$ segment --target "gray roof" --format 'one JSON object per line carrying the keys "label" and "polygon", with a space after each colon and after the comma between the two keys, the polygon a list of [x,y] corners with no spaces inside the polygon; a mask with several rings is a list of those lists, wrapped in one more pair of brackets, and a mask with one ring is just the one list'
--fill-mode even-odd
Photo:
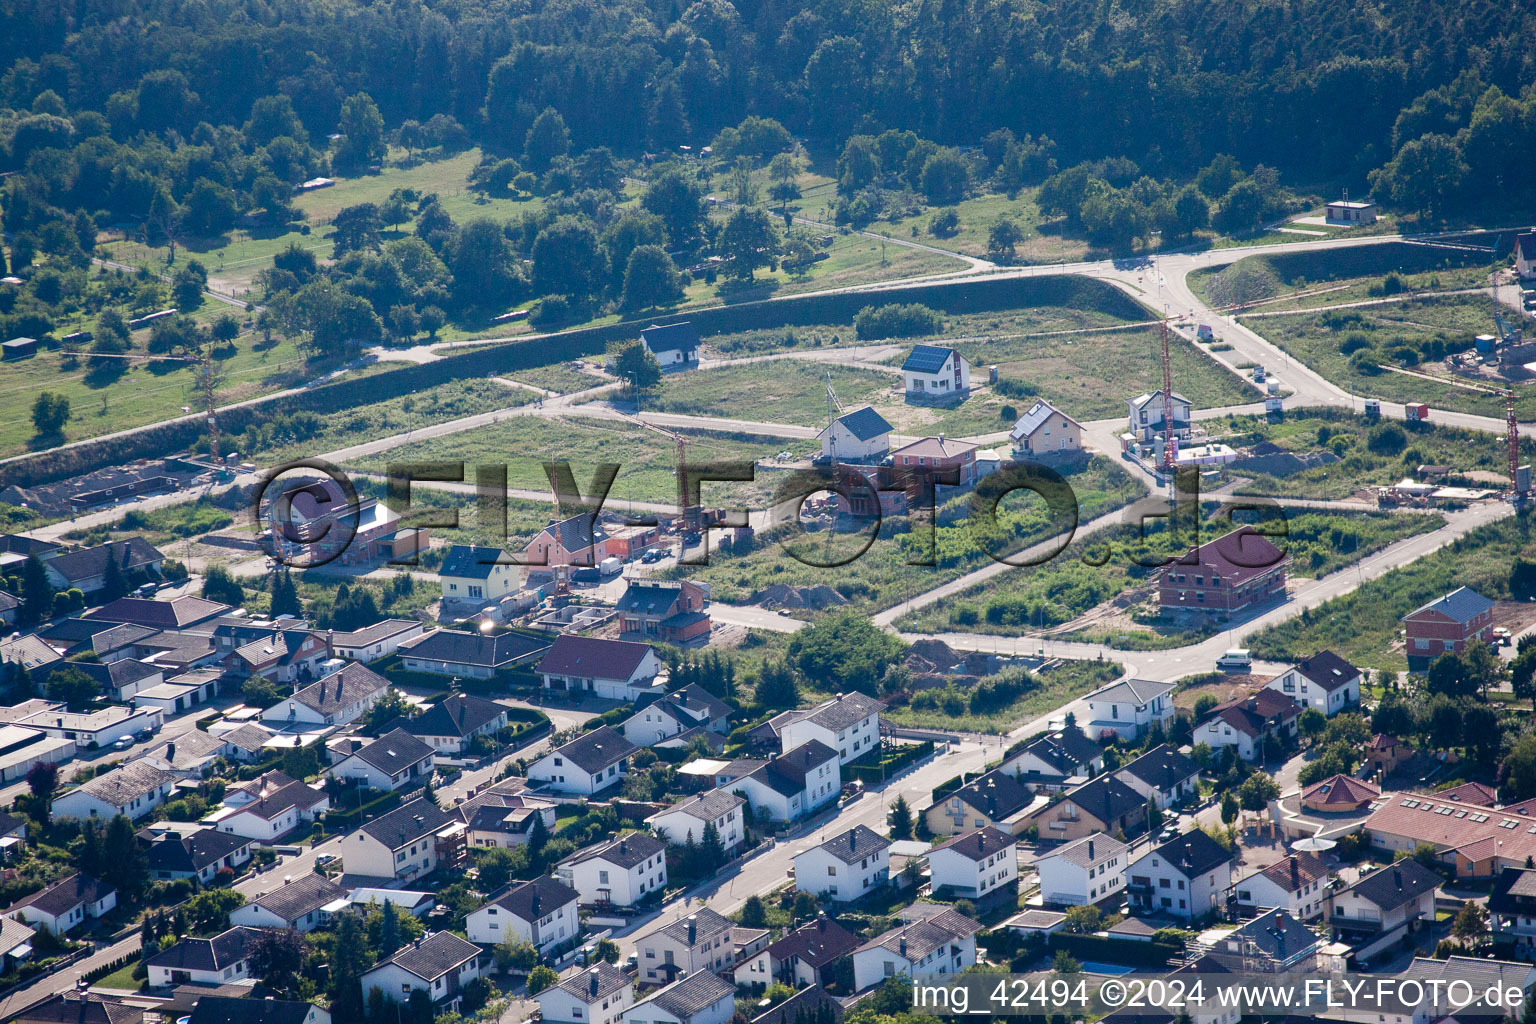
{"label": "gray roof", "polygon": [[860,950],[882,948],[899,955],[904,940],[907,960],[917,961],[935,950],[982,930],[978,923],[949,908],[940,912],[894,927],[861,946]]}
{"label": "gray roof", "polygon": [[332,641],[336,646],[347,647],[363,647],[396,634],[421,625],[420,620],[389,618],[357,630],[347,631],[337,631],[332,634]]}
{"label": "gray roof", "polygon": [[804,718],[835,732],[842,730],[870,716],[885,711],[886,705],[857,691],[853,691],[839,696],[812,709]]}
{"label": "gray roof", "polygon": [[1144,705],[1150,703],[1154,698],[1173,692],[1174,684],[1129,678],[1088,695],[1088,700]]}
{"label": "gray roof", "polygon": [[565,520],[549,523],[542,532],[551,534],[565,551],[570,552],[580,551],[606,540],[608,535],[604,529],[597,521],[596,512],[582,512]]}
{"label": "gray roof", "polygon": [[149,958],[147,965],[179,970],[220,971],[245,959],[248,943],[260,933],[257,929],[237,926],[210,938],[186,938]]}
{"label": "gray roof", "polygon": [[950,348],[923,344],[915,345],[902,364],[902,370],[923,373],[933,373],[941,369],[950,356],[954,354],[954,350]]}
{"label": "gray roof", "polygon": [[672,813],[686,813],[706,822],[726,815],[746,803],[745,799],[724,789],[712,789],[685,799],[674,805],[657,812],[652,818]]}
{"label": "gray roof", "polygon": [[516,886],[492,902],[523,920],[533,922],[554,910],[577,901],[579,897],[578,891],[551,877],[542,876]]}
{"label": "gray roof", "polygon": [[449,549],[438,572],[439,577],[487,579],[498,566],[514,564],[502,549],[494,547],[469,545],[453,545]]}
{"label": "gray roof", "polygon": [[1431,892],[1443,884],[1442,876],[1409,858],[1384,867],[1359,879],[1349,890],[1387,912],[1416,900],[1425,893]]}
{"label": "gray roof", "polygon": [[673,351],[693,352],[700,346],[700,338],[697,331],[690,322],[686,321],[663,325],[652,325],[641,331],[640,338],[651,352]]}
{"label": "gray roof", "polygon": [[856,934],[830,920],[824,915],[819,915],[816,920],[788,933],[767,948],[773,959],[786,960],[793,956],[813,968],[820,968],[850,953],[861,945]]}
{"label": "gray roof", "polygon": [[126,807],[135,799],[144,797],[161,788],[174,785],[178,776],[140,760],[134,760],[81,784],[74,792],[84,792],[116,807]]}
{"label": "gray roof", "polygon": [[643,710],[659,710],[682,722],[704,723],[728,718],[732,710],[730,706],[719,700],[698,684],[692,683],[650,702],[637,706],[637,714]]}
{"label": "gray roof", "polygon": [[1104,824],[1113,827],[1120,817],[1146,807],[1146,799],[1119,779],[1108,775],[1101,776],[1069,792],[1066,798]]}
{"label": "gray roof", "polygon": [[1006,818],[1027,807],[1033,801],[1033,791],[1015,776],[1001,769],[996,769],[978,778],[950,794],[946,799],[958,798],[967,805],[985,813],[989,817],[995,819]]}
{"label": "gray roof", "polygon": [[310,1003],[264,998],[243,998],[209,995],[200,995],[194,1005],[188,1024],[303,1024],[313,1007]]}
{"label": "gray roof", "polygon": [[248,723],[235,729],[220,734],[218,738],[225,743],[239,748],[248,752],[253,752],[263,749],[265,743],[271,738],[273,734],[254,724]]}
{"label": "gray roof", "polygon": [[1048,857],[1060,857],[1077,866],[1087,867],[1105,858],[1128,850],[1129,846],[1101,832],[1077,840],[1062,846],[1041,856],[1042,860]]}
{"label": "gray roof", "polygon": [[299,781],[294,781],[271,790],[255,801],[239,806],[237,813],[249,813],[268,821],[274,820],[293,807],[308,810],[328,799],[325,793]]}
{"label": "gray roof", "polygon": [[610,726],[602,726],[562,745],[546,756],[561,756],[590,775],[625,760],[639,749]]}
{"label": "gray roof", "polygon": [[838,757],[838,753],[818,740],[811,740],[771,760],[761,768],[753,772],[751,776],[781,794],[790,796],[803,792],[806,788],[806,778],[812,770]]}
{"label": "gray roof", "polygon": [[59,553],[47,560],[46,564],[72,584],[103,575],[109,555],[118,565],[133,569],[160,564],[165,556],[141,537],[133,536],[126,540]]}
{"label": "gray roof", "polygon": [[1053,416],[1060,416],[1077,423],[1074,419],[1043,400],[1037,400],[1017,421],[1009,436],[1014,439],[1021,439],[1029,436]]}
{"label": "gray roof", "polygon": [[733,926],[731,921],[705,905],[685,918],[673,922],[657,930],[657,932],[683,944],[687,947],[695,946],[717,935],[728,933]]}
{"label": "gray roof", "polygon": [[890,434],[894,428],[871,406],[865,406],[839,416],[836,422],[841,424],[856,438],[861,441],[869,441],[883,434]]}
{"label": "gray roof", "polygon": [[478,947],[449,932],[434,932],[404,947],[378,965],[393,964],[426,981],[431,981],[442,976],[479,956],[480,951]]}
{"label": "gray roof", "polygon": [[251,901],[255,904],[289,922],[293,922],[347,894],[345,889],[323,876],[311,873],[286,882],[270,892]]}
{"label": "gray roof", "polygon": [[1270,957],[1283,961],[1305,950],[1321,945],[1322,941],[1316,934],[1282,908],[1274,908],[1262,914],[1217,941],[1222,944],[1230,942],[1250,943]]}
{"label": "gray roof", "polygon": [[930,854],[942,851],[952,852],[974,862],[979,861],[1000,852],[1017,846],[1018,841],[1017,837],[993,827],[987,826],[978,830],[954,836],[931,847]]}
{"label": "gray roof", "polygon": [[620,867],[631,868],[659,854],[665,854],[666,845],[655,837],[644,833],[630,833],[594,845],[576,853],[561,864],[572,864],[599,858]]}
{"label": "gray roof", "polygon": [[699,971],[658,991],[637,1005],[653,1003],[674,1017],[685,1022],[693,1016],[725,998],[734,996],[735,988],[708,971]]}
{"label": "gray roof", "polygon": [[890,847],[890,840],[861,824],[822,843],[819,848],[843,862],[849,864],[856,862]]}
{"label": "gray roof", "polygon": [[322,714],[334,713],[362,701],[373,694],[381,692],[389,686],[388,680],[359,663],[349,663],[340,670],[294,693],[291,699]]}
{"label": "gray roof", "polygon": [[124,658],[109,663],[71,662],[67,667],[78,670],[94,680],[99,686],[116,688],[125,686],[151,676],[163,674],[160,668],[129,658]]}
{"label": "gray roof", "polygon": [[421,839],[458,820],[428,800],[419,798],[394,809],[376,819],[361,826],[361,831],[393,850],[397,850]]}
{"label": "gray roof", "polygon": [[427,660],[497,668],[508,665],[546,649],[549,645],[547,640],[513,632],[490,636],[474,632],[451,630],[437,630],[402,644],[398,650],[403,656]]}
{"label": "gray roof", "polygon": [[1199,769],[1195,762],[1165,743],[1143,754],[1123,766],[1116,774],[1127,773],[1161,791],[1166,791],[1198,774]]}
{"label": "gray roof", "polygon": [[495,702],[472,696],[455,693],[430,708],[421,715],[403,722],[400,727],[414,736],[431,736],[464,737],[473,734],[506,713],[508,708]]}
{"label": "gray roof", "polygon": [[148,850],[149,863],[152,870],[196,872],[249,845],[250,839],[209,828],[184,836],[171,835],[151,840]]}
{"label": "gray roof", "polygon": [[1079,729],[1064,729],[1058,732],[1042,736],[1028,744],[1020,753],[1028,753],[1045,762],[1062,775],[1072,775],[1102,756],[1102,748]]}
{"label": "gray roof", "polygon": [[627,975],[614,965],[605,962],[601,962],[563,981],[556,987],[587,1003],[603,1000],[633,984]]}
{"label": "gray roof", "polygon": [[1360,676],[1360,670],[1331,650],[1323,650],[1308,658],[1303,658],[1296,663],[1296,670],[1311,682],[1330,692],[1345,685],[1350,681]]}
{"label": "gray roof", "polygon": [[1145,856],[1156,856],[1189,879],[1233,861],[1235,854],[1223,847],[1202,829],[1193,829],[1157,847]]}
{"label": "gray roof", "polygon": [[83,904],[95,902],[114,891],[113,887],[85,873],[75,873],[13,903],[7,911],[31,908],[54,917],[58,917]]}
{"label": "gray roof", "polygon": [[1403,617],[1408,618],[1427,611],[1434,611],[1445,615],[1457,622],[1464,624],[1469,622],[1478,615],[1488,611],[1494,606],[1494,602],[1469,588],[1463,586],[1423,605]]}
{"label": "gray roof", "polygon": [[402,729],[397,728],[354,752],[354,756],[390,775],[396,774],[433,755],[433,748],[421,740]]}

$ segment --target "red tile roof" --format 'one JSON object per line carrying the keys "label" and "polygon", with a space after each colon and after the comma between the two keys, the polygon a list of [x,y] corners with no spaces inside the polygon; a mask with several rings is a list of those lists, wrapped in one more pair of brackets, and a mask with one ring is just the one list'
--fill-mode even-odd
{"label": "red tile roof", "polygon": [[1279,565],[1287,564],[1290,558],[1266,538],[1251,527],[1244,526],[1217,539],[1192,549],[1182,558],[1170,564],[1168,568],[1191,569],[1198,567],[1219,576],[1222,583],[1231,586],[1239,586]]}

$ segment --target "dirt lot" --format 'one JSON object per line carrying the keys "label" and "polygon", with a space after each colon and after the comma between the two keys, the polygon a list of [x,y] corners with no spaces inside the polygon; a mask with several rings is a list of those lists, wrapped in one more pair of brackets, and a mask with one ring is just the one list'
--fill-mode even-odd
{"label": "dirt lot", "polygon": [[1275,677],[1266,675],[1233,674],[1226,676],[1219,680],[1194,686],[1180,687],[1174,694],[1174,702],[1176,709],[1192,712],[1200,697],[1207,694],[1214,696],[1218,702],[1224,702],[1251,693]]}

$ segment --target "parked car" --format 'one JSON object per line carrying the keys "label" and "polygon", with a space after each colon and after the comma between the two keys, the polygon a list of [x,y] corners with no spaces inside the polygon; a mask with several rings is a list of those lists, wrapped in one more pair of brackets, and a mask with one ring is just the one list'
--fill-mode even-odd
{"label": "parked car", "polygon": [[115,749],[125,751],[131,748],[134,744],[134,738],[125,736],[117,740],[114,744]]}
{"label": "parked car", "polygon": [[1509,646],[1512,641],[1511,633],[1509,629],[1504,627],[1495,627],[1492,632],[1496,646],[1502,647]]}
{"label": "parked car", "polygon": [[581,567],[573,570],[571,574],[571,582],[579,584],[595,584],[600,582],[602,577],[599,569],[592,567]]}
{"label": "parked car", "polygon": [[1248,649],[1230,649],[1217,659],[1216,664],[1217,669],[1224,672],[1245,673],[1252,669],[1252,658]]}

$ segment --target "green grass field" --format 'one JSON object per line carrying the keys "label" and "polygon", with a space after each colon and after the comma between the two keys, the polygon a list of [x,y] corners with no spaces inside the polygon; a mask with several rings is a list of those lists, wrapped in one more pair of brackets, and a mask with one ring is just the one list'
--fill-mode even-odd
{"label": "green grass field", "polygon": [[658,396],[646,400],[646,408],[665,411],[811,426],[825,426],[827,411],[826,390],[828,379],[847,410],[866,404],[890,406],[892,387],[900,388],[901,378],[895,374],[820,362],[784,359],[701,370],[667,377]]}
{"label": "green grass field", "polygon": [[575,368],[572,363],[557,363],[549,365],[521,370],[505,376],[509,379],[564,394],[581,391],[609,383],[612,379]]}
{"label": "green grass field", "polygon": [[971,702],[977,688],[963,689],[952,685],[944,688],[918,691],[905,703],[893,703],[881,714],[884,719],[900,725],[918,728],[933,728],[993,734],[1005,733],[1118,678],[1124,671],[1123,666],[1110,662],[1069,661],[1060,663],[1046,671],[1035,675],[1036,686],[1019,696],[1001,710],[979,714],[971,711]]}
{"label": "green grass field", "polygon": [[1200,268],[1190,273],[1187,282],[1198,297],[1214,307],[1243,302],[1263,303],[1254,308],[1265,310],[1301,308],[1386,297],[1387,275],[1393,275],[1404,292],[1472,287],[1487,285],[1488,257],[1477,252],[1385,241],[1376,245],[1248,257],[1223,267]]}

